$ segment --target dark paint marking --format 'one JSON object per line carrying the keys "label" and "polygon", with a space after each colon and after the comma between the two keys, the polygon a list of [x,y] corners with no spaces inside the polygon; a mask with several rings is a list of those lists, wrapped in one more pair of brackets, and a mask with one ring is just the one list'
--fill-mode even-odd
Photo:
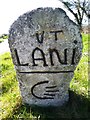
{"label": "dark paint marking", "polygon": [[75,57],[76,49],[77,48],[73,49],[72,61],[72,63],[70,64],[74,65],[75,63],[74,59]]}
{"label": "dark paint marking", "polygon": [[19,73],[32,74],[36,73],[40,74],[44,73],[43,74],[51,73],[50,74],[63,73],[69,73],[74,71],[33,71],[31,72],[19,72]]}
{"label": "dark paint marking", "polygon": [[54,94],[43,93],[45,94],[43,95],[52,96],[52,97],[56,95]]}
{"label": "dark paint marking", "polygon": [[59,92],[59,90],[46,90],[46,92]]}
{"label": "dark paint marking", "polygon": [[62,61],[59,55],[59,52],[55,49],[51,49],[49,50],[50,54],[50,61],[52,66],[54,66],[53,58],[53,54],[54,52],[57,56],[59,63],[64,64],[62,65],[67,65],[67,49],[64,50],[64,61]]}
{"label": "dark paint marking", "polygon": [[37,42],[38,41],[39,43],[43,43],[44,35],[44,31],[42,31],[41,37],[41,41],[38,33],[36,33]]}
{"label": "dark paint marking", "polygon": [[[44,53],[40,48],[36,47],[33,51],[32,53],[33,65],[33,66],[37,66],[39,65],[35,63],[35,61],[42,60],[43,62],[43,66],[48,66],[46,63],[45,54]],[[35,58],[34,56],[36,51],[39,51],[41,54],[42,58]]]}
{"label": "dark paint marking", "polygon": [[24,64],[21,64],[19,58],[18,54],[17,49],[13,50],[15,51],[16,59],[17,57],[17,62],[19,66],[28,66],[28,63]]}
{"label": "dark paint marking", "polygon": [[56,88],[58,86],[50,86],[45,88],[48,88],[46,89],[52,88]]}
{"label": "dark paint marking", "polygon": [[31,88],[31,92],[33,96],[39,99],[43,99],[41,100],[46,99],[53,99],[55,98],[51,97],[46,96],[48,97],[44,96],[46,97],[41,97],[34,94],[34,88],[39,85],[48,83],[50,81],[41,81],[43,82],[39,82],[36,84]]}
{"label": "dark paint marking", "polygon": [[74,43],[77,44],[77,40],[74,40]]}
{"label": "dark paint marking", "polygon": [[50,33],[54,33],[55,37],[55,41],[57,41],[58,40],[57,33],[63,33],[63,31],[61,30],[57,30],[59,31],[50,31]]}

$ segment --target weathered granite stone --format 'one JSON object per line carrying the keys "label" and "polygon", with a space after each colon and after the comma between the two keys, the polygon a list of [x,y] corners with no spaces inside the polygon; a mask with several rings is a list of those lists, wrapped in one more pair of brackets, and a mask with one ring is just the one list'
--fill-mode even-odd
{"label": "weathered granite stone", "polygon": [[59,8],[39,8],[30,12],[26,13],[18,18],[12,25],[9,32],[9,40],[8,40],[14,65],[15,65],[16,70],[23,102],[28,104],[31,105],[48,106],[52,105],[53,106],[63,105],[69,98],[68,91],[70,82],[73,77],[74,71],[81,57],[82,51],[82,42],[80,33],[77,25],[69,19],[69,18],[63,10]]}

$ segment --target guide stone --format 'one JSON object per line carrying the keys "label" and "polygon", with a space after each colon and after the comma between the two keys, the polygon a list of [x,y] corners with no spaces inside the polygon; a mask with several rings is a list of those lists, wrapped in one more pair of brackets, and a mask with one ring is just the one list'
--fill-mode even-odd
{"label": "guide stone", "polygon": [[77,25],[72,21],[69,18],[63,10],[59,8],[39,8],[26,13],[18,18],[12,25],[9,32],[9,40],[8,40],[14,65],[16,70],[17,76],[19,83],[21,93],[23,102],[29,104],[29,105],[48,106],[60,106],[64,104],[69,98],[69,94],[68,92],[69,86],[74,74],[74,71],[80,60],[82,52],[82,39]]}

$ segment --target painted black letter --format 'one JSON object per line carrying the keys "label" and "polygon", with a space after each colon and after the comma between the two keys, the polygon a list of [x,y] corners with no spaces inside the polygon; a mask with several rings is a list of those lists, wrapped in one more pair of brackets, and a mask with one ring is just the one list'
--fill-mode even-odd
{"label": "painted black letter", "polygon": [[58,31],[50,31],[50,33],[54,33],[55,37],[56,42],[57,40],[57,33],[63,32],[62,33],[64,32],[61,30]]}
{"label": "painted black letter", "polygon": [[72,59],[72,63],[70,64],[74,65],[75,63],[74,59],[75,57],[76,48],[74,48],[73,51]]}
{"label": "painted black letter", "polygon": [[[48,66],[46,63],[45,55],[43,51],[37,47],[37,48],[34,49],[32,53],[33,65],[33,66],[37,66],[39,65],[35,64],[35,60],[40,61],[38,60],[42,60],[44,62],[43,65],[44,66]],[[41,54],[42,58],[35,58],[35,56],[34,56],[36,51],[39,51]]]}
{"label": "painted black letter", "polygon": [[18,54],[17,49],[13,50],[15,51],[16,59],[17,57],[17,62],[19,66],[28,66],[28,63],[24,64],[21,64],[20,61]]}
{"label": "painted black letter", "polygon": [[64,61],[61,60],[58,52],[56,49],[50,49],[49,54],[50,52],[50,57],[51,65],[54,66],[53,59],[53,53],[56,53],[58,60],[61,64],[65,64],[66,66],[67,62],[67,49],[64,50]]}
{"label": "painted black letter", "polygon": [[[41,34],[41,36],[40,38],[38,33],[36,33],[37,42],[38,41],[39,43],[43,43],[44,35],[44,30]],[[41,39],[41,40],[40,41],[40,39]]]}

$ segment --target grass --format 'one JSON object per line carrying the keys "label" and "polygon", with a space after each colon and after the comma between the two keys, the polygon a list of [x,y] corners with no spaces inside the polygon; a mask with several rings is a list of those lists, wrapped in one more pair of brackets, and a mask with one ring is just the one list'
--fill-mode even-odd
{"label": "grass", "polygon": [[88,97],[88,35],[86,34],[85,36],[83,33],[83,50],[82,57],[79,64],[76,69],[75,71],[73,80],[71,82],[71,86],[70,84],[71,89],[77,93],[78,94],[84,95],[84,96]]}
{"label": "grass", "polygon": [[85,120],[89,120],[90,118],[89,112],[88,110],[88,106],[90,106],[90,98],[88,95],[88,88],[89,84],[88,79],[88,60],[90,60],[90,58],[88,58],[88,35],[84,35],[83,33],[83,52],[82,57],[79,64],[76,69],[74,75],[72,82],[71,80],[69,95],[70,94],[70,101],[60,108],[48,108],[34,107],[30,107],[26,105],[23,104],[21,98],[19,90],[18,83],[16,78],[16,74],[14,68],[10,54],[11,53],[6,53],[0,56],[0,72],[2,75],[2,76],[0,75],[0,91],[1,95],[0,100],[0,105],[2,106],[1,115],[1,120],[25,120],[29,119],[32,120],[32,118],[34,118],[38,120],[50,120],[51,117],[53,120],[57,120],[55,119],[61,120],[58,118],[66,118],[66,120],[76,118],[82,119],[83,117]]}
{"label": "grass", "polygon": [[1,117],[4,118],[10,117],[15,107],[19,104],[20,104],[20,95],[18,85],[16,78],[16,75],[13,64],[12,65],[12,60],[10,54],[11,53],[6,53],[0,57],[1,58],[0,63],[0,73],[2,74],[0,84],[0,91],[2,96],[0,98],[0,103],[2,107],[2,111],[0,112],[2,112]]}
{"label": "grass", "polygon": [[0,38],[0,43],[4,42],[7,38]]}
{"label": "grass", "polygon": [[0,43],[4,42],[4,39],[0,39]]}
{"label": "grass", "polygon": [[6,34],[2,34],[4,35],[0,35],[0,43],[4,42],[4,40],[8,39],[8,35]]}

